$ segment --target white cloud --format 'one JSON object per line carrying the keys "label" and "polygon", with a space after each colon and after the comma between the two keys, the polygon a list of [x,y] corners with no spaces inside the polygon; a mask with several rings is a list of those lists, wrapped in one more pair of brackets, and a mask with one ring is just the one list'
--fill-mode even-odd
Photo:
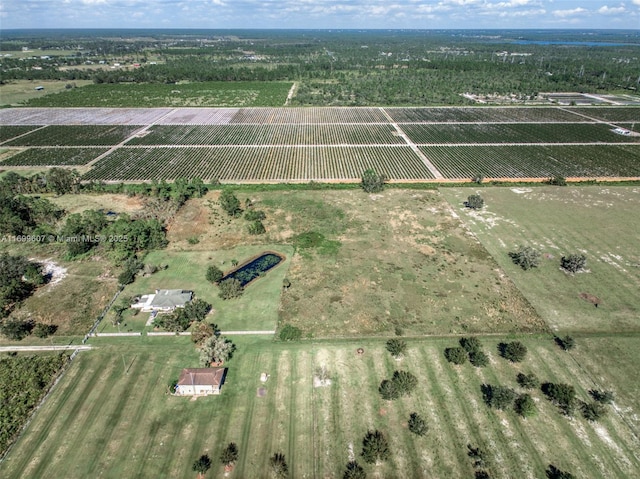
{"label": "white cloud", "polygon": [[605,5],[598,9],[598,13],[605,15],[616,15],[624,13],[626,10],[625,6],[623,4],[618,7],[610,7]]}
{"label": "white cloud", "polygon": [[640,6],[640,0],[632,0],[632,3],[635,5]]}
{"label": "white cloud", "polygon": [[556,16],[562,18],[567,18],[585,15],[589,11],[581,7],[576,7],[578,8],[563,10],[555,10],[551,13]]}

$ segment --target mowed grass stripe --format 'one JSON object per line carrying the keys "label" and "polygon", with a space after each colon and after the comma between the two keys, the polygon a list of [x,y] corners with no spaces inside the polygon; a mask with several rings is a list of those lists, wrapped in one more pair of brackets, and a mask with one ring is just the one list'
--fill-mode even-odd
{"label": "mowed grass stripe", "polygon": [[414,404],[414,410],[425,419],[429,427],[426,439],[421,439],[422,443],[421,448],[422,456],[428,471],[439,471],[443,477],[453,477],[457,469],[453,460],[454,456],[447,454],[441,454],[440,451],[450,451],[455,450],[456,445],[439,414],[429,374],[424,371],[425,357],[423,353],[425,345],[421,344],[408,350],[404,359],[415,366],[416,375],[419,381],[418,391]]}
{"label": "mowed grass stripe", "polygon": [[[424,347],[421,351],[423,363],[431,366],[426,368],[432,393],[435,403],[435,410],[442,419],[445,433],[449,438],[450,446],[448,450],[440,451],[439,455],[447,454],[456,461],[452,464],[454,470],[450,477],[465,477],[470,476],[472,472],[467,455],[467,446],[472,440],[464,422],[460,419],[462,415],[460,410],[456,406],[458,399],[453,397],[450,383],[444,379],[442,360],[438,351],[430,347]],[[437,475],[443,475],[438,471]]]}
{"label": "mowed grass stripe", "polygon": [[313,372],[312,361],[312,354],[307,351],[300,351],[296,356],[297,360],[295,371],[291,378],[291,389],[292,393],[289,414],[291,418],[289,432],[289,448],[288,455],[291,459],[293,467],[292,471],[293,477],[302,477],[315,471],[316,460],[314,447],[313,426],[312,376]]}
{"label": "mowed grass stripe", "polygon": [[33,452],[32,455],[21,455],[11,454],[2,461],[2,468],[8,467],[17,472],[15,476],[8,477],[19,477],[23,473],[27,473],[29,468],[36,464],[48,444],[47,439],[54,433],[58,433],[59,429],[57,425],[63,409],[68,407],[68,403],[73,396],[77,401],[81,399],[70,385],[77,382],[92,365],[83,355],[88,353],[80,353],[79,357],[69,367],[64,376],[56,387],[55,394],[52,394],[36,414],[34,419],[24,434],[17,442],[16,448],[25,449]]}
{"label": "mowed grass stripe", "polygon": [[[311,389],[313,412],[313,449],[315,461],[314,475],[320,477],[332,470],[334,457],[341,461],[347,457],[345,435],[350,436],[347,430],[349,423],[340,422],[340,417],[345,415],[339,394],[342,387],[347,386],[346,382],[341,377],[342,372],[338,358],[338,350],[324,347],[313,352],[313,369],[322,365],[326,365],[332,377],[332,386]],[[352,416],[347,408],[346,413],[348,418]],[[346,404],[347,407],[353,404]]]}
{"label": "mowed grass stripe", "polygon": [[[385,409],[391,431],[396,431],[389,438],[390,446],[392,451],[396,451],[400,460],[404,462],[400,467],[407,471],[412,471],[415,477],[428,477],[426,467],[422,464],[417,451],[416,446],[420,439],[408,430],[408,426],[407,422],[415,404],[415,397],[421,394],[421,388],[423,385],[418,378],[418,384],[417,388],[410,397],[404,397],[394,401],[383,401],[382,407]],[[384,354],[387,369],[392,371],[399,370],[408,371],[415,375],[416,368],[409,364],[407,359],[397,360],[390,355],[386,350]]]}
{"label": "mowed grass stripe", "polygon": [[[107,364],[101,364],[96,356],[87,357],[92,363],[94,371],[90,370],[84,374],[82,380],[86,379],[88,374],[89,379],[78,394],[76,399],[72,404],[61,427],[65,440],[59,441],[55,447],[50,447],[45,455],[40,457],[36,467],[29,474],[33,477],[42,477],[46,475],[45,471],[50,468],[55,470],[56,466],[66,454],[67,450],[77,451],[77,448],[70,448],[71,443],[75,443],[76,435],[84,435],[86,431],[86,424],[92,422],[89,418],[95,418],[102,395],[102,388],[113,376],[115,366],[113,361]],[[65,416],[64,409],[60,415]]]}
{"label": "mowed grass stripe", "polygon": [[[78,468],[87,477],[109,470],[114,464],[108,446],[112,444],[120,444],[132,436],[131,431],[117,434],[117,441],[113,437],[116,433],[116,429],[122,428],[121,417],[140,417],[136,414],[131,412],[134,408],[137,414],[139,410],[139,405],[144,403],[145,396],[150,392],[147,388],[143,389],[138,387],[139,380],[149,356],[148,352],[136,355],[133,359],[133,364],[130,363],[128,373],[121,371],[116,384],[109,392],[109,398],[100,412],[98,421],[93,424],[92,430],[94,437],[84,438],[83,447],[96,443],[92,448],[99,452],[95,455],[84,455],[78,463]],[[113,372],[117,372],[118,368]]]}

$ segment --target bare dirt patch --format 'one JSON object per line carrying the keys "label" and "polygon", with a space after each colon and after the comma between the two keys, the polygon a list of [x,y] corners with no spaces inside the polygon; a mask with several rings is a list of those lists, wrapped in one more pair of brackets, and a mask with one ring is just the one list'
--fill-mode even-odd
{"label": "bare dirt patch", "polygon": [[594,295],[589,293],[581,292],[579,295],[579,297],[590,303],[595,305],[596,307],[600,304],[602,303],[601,299]]}

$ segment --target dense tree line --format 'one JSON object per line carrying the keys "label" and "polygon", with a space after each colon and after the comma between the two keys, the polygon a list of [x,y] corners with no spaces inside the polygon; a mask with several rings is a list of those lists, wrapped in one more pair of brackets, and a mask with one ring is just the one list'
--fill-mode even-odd
{"label": "dense tree line", "polygon": [[[317,31],[303,36],[295,32],[261,32],[248,38],[242,33],[232,39],[203,34],[197,38],[180,37],[180,42],[162,35],[155,39],[115,40],[84,38],[82,48],[72,55],[43,59],[34,54],[31,59],[5,58],[1,67],[3,81],[14,79],[49,79],[66,80],[91,79],[96,83],[174,83],[180,81],[300,81],[293,105],[368,105],[391,104],[399,105],[462,104],[469,102],[460,93],[516,95],[521,99],[530,98],[542,91],[571,91],[594,92],[624,89],[638,91],[638,59],[633,45],[607,46],[518,45],[507,37],[497,40],[482,40],[436,32],[362,32],[359,36],[349,32],[336,33]],[[1,49],[16,48],[25,44],[42,48],[77,48],[69,38],[55,39],[30,38],[20,40],[8,39],[0,44]],[[101,58],[131,64],[135,62],[140,67],[124,69],[72,68],[85,61],[93,61]],[[623,43],[633,42],[634,38],[622,37],[608,40]],[[567,35],[567,41],[581,41],[578,37]],[[160,60],[149,62],[150,56]]]}
{"label": "dense tree line", "polygon": [[5,357],[0,359],[0,405],[0,453],[0,457],[12,441],[16,438],[28,416],[46,391],[67,360],[67,356],[62,355],[48,356],[25,356]]}

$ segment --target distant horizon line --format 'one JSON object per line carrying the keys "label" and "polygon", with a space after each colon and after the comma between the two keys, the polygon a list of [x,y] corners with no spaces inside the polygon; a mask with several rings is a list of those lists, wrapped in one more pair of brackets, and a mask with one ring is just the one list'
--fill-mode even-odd
{"label": "distant horizon line", "polygon": [[3,32],[10,31],[39,30],[37,31],[66,30],[197,30],[220,31],[236,31],[240,30],[253,31],[267,30],[290,31],[406,31],[557,31],[590,32],[623,31],[640,33],[640,29],[624,28],[573,28],[569,27],[557,28],[544,27],[512,28],[466,28],[462,27],[454,28],[378,28],[374,27],[370,28],[359,27],[349,28],[338,27],[316,28],[295,28],[273,27],[43,27],[25,27],[21,28],[0,28],[0,38]]}

